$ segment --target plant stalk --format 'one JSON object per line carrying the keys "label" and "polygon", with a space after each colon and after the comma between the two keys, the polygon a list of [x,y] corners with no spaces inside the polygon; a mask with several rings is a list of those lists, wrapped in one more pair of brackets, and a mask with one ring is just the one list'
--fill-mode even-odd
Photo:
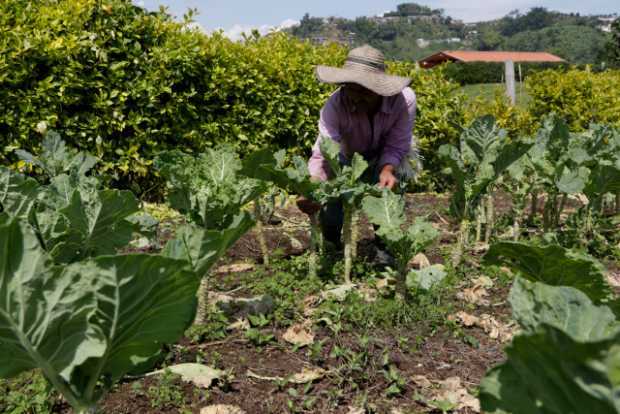
{"label": "plant stalk", "polygon": [[558,207],[557,208],[556,213],[555,224],[556,228],[559,227],[561,215],[562,211],[563,212],[568,196],[568,194],[564,193],[566,194],[563,194]]}
{"label": "plant stalk", "polygon": [[620,214],[620,192],[615,194],[615,214]]}
{"label": "plant stalk", "polygon": [[257,235],[262,255],[264,265],[269,267],[269,252],[265,236],[262,218],[262,210],[261,205],[258,199],[254,203],[254,210],[256,221],[256,225]]}
{"label": "plant stalk", "polygon": [[529,215],[528,220],[529,224],[533,224],[537,212],[538,206],[538,193],[535,191],[531,193],[531,202]]}
{"label": "plant stalk", "polygon": [[352,243],[354,242],[353,215],[353,207],[345,205],[344,210],[343,235],[344,241],[344,275],[345,283],[350,284],[351,282],[352,258]]}
{"label": "plant stalk", "polygon": [[323,240],[321,231],[319,223],[318,212],[309,216],[310,220],[311,240],[310,238],[311,247],[309,260],[308,265],[309,265],[308,272],[308,277],[316,277],[318,273],[318,260],[319,256],[323,249]]}
{"label": "plant stalk", "polygon": [[493,232],[494,222],[494,200],[492,195],[487,196],[486,221],[485,242],[487,245],[490,241]]}
{"label": "plant stalk", "polygon": [[481,239],[482,231],[482,221],[484,214],[484,205],[480,204],[477,209],[476,222],[476,228],[475,243],[479,243]]}
{"label": "plant stalk", "polygon": [[201,325],[205,324],[208,310],[208,279],[206,274],[201,280],[200,286],[198,292],[198,303],[196,316],[193,324]]}
{"label": "plant stalk", "polygon": [[466,247],[468,243],[468,236],[469,228],[470,224],[468,220],[463,220],[460,225],[459,232],[457,236],[457,243],[453,251],[452,258],[453,266],[456,267],[461,263],[464,252]]}

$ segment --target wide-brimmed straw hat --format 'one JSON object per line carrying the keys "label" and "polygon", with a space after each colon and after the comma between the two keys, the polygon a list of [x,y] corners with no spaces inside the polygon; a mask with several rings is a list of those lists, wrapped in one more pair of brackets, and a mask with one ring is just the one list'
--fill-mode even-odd
{"label": "wide-brimmed straw hat", "polygon": [[353,83],[358,84],[382,96],[392,96],[399,93],[410,84],[411,80],[404,77],[389,75],[385,72],[386,65],[384,55],[378,50],[368,45],[364,45],[350,51],[343,67],[342,68],[319,65],[316,68],[316,75],[319,81],[334,84]]}

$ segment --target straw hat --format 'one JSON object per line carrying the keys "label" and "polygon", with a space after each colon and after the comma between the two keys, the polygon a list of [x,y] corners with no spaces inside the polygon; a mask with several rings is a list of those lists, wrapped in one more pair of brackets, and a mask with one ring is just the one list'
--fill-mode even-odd
{"label": "straw hat", "polygon": [[382,96],[392,96],[399,93],[410,84],[411,79],[402,77],[385,74],[385,59],[383,54],[378,50],[368,45],[364,45],[350,51],[343,67],[341,68],[318,65],[316,68],[316,75],[319,81],[327,83],[341,84],[342,83],[356,83]]}

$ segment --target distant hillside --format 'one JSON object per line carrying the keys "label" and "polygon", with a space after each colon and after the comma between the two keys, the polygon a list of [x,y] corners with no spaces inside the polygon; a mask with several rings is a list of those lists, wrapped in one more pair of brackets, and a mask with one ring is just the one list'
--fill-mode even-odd
{"label": "distant hillside", "polygon": [[398,6],[397,10],[373,17],[359,17],[355,19],[313,17],[306,14],[298,26],[289,29],[293,35],[319,43],[334,41],[354,46],[367,43],[379,48],[392,60],[416,60],[445,49],[545,51],[558,55],[572,63],[601,63],[605,58],[605,46],[610,38],[610,26],[616,16],[583,16],[578,13],[567,14],[548,10],[542,7],[533,8],[523,14],[516,10],[497,20],[466,24],[447,15],[440,9],[435,9],[414,3],[405,3]]}

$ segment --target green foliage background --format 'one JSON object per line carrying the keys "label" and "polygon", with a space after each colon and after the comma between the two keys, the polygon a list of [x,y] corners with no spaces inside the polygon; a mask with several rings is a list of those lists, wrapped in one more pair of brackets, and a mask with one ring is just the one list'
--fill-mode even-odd
{"label": "green foliage background", "polygon": [[564,119],[572,131],[583,131],[592,123],[600,123],[620,126],[620,70],[610,70],[599,73],[594,73],[588,70],[580,70],[574,69],[566,72],[561,72],[549,70],[533,75],[526,82],[526,88],[531,97],[528,110],[532,117],[539,120],[547,114],[554,112]]}
{"label": "green foliage background", "polygon": [[[229,143],[243,154],[265,146],[283,148],[296,153],[307,153],[315,139],[320,109],[335,87],[316,82],[313,71],[316,64],[342,65],[347,51],[339,45],[316,46],[281,33],[235,43],[218,34],[207,35],[175,21],[162,12],[150,13],[126,0],[45,0],[35,3],[25,0],[7,0],[0,4],[0,160],[4,164],[14,162],[13,151],[18,148],[34,151],[41,141],[40,128],[57,129],[70,146],[88,151],[102,158],[101,171],[111,173],[121,188],[132,184],[139,193],[160,183],[151,164],[156,153],[170,148],[196,153],[216,144]],[[429,165],[434,165],[433,150],[440,143],[456,139],[461,121],[460,100],[451,94],[458,86],[445,80],[441,72],[422,72],[410,64],[391,64],[391,71],[411,76],[419,99],[419,119],[415,130],[429,159]]]}

